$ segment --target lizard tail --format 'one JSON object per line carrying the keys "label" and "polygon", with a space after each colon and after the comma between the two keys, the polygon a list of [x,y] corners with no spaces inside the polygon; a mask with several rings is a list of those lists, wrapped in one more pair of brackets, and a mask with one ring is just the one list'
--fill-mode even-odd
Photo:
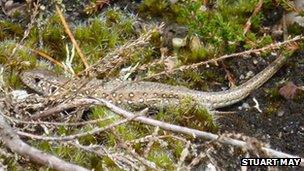
{"label": "lizard tail", "polygon": [[283,65],[287,59],[287,57],[286,57],[280,53],[276,60],[272,62],[272,63],[259,73],[253,77],[243,84],[235,88],[233,88],[229,90],[217,92],[218,93],[213,94],[214,98],[210,98],[211,105],[210,107],[216,109],[214,108],[219,108],[233,104],[243,99],[249,95],[252,91],[258,88],[262,85],[276,73]]}

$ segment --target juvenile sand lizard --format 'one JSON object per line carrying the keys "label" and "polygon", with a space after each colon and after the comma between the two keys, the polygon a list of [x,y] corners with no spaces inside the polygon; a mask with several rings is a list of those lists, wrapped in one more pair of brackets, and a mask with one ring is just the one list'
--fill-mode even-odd
{"label": "juvenile sand lizard", "polygon": [[[93,79],[83,86],[81,90],[77,90],[77,92],[85,92],[89,91],[90,96],[107,99],[117,104],[130,105],[140,105],[162,107],[174,104],[178,104],[182,98],[189,97],[196,101],[197,104],[210,110],[223,107],[228,106],[240,101],[246,97],[255,89],[259,87],[275,74],[284,63],[286,59],[283,55],[279,55],[279,57],[263,70],[243,84],[229,90],[216,92],[205,92],[193,90],[180,86],[172,86],[164,84],[152,82],[145,82],[143,81],[139,82],[113,81],[105,82],[101,80]],[[39,93],[47,96],[55,93],[59,93],[65,90],[72,89],[74,87],[70,85],[76,85],[80,86],[83,80],[71,80],[62,76],[58,76],[50,71],[44,70],[34,70],[30,71],[26,71],[21,74],[21,80],[30,88]],[[121,88],[120,89],[121,85],[126,85]]]}

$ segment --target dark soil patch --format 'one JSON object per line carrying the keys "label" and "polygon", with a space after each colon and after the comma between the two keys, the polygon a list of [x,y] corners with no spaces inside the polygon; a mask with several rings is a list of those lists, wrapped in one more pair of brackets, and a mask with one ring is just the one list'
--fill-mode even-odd
{"label": "dark soil patch", "polygon": [[[225,109],[228,111],[236,111],[236,114],[231,114],[218,119],[221,126],[220,133],[240,133],[250,137],[254,137],[263,142],[268,143],[274,149],[298,156],[304,156],[304,117],[303,119],[304,108],[303,93],[298,93],[298,99],[294,100],[287,100],[282,97],[279,97],[275,99],[270,99],[266,90],[275,87],[279,88],[278,84],[283,80],[292,80],[297,85],[303,85],[304,81],[303,76],[304,63],[303,62],[303,52],[295,54],[282,68],[277,74],[259,89],[251,93],[250,96],[241,102]],[[227,155],[236,160],[232,161],[226,160],[228,161],[221,166],[229,165],[233,167],[238,165],[239,159],[229,155],[229,153],[224,153],[222,150],[221,154],[227,158]],[[241,111],[237,108],[243,103],[248,103],[251,107],[248,111]],[[260,113],[257,109],[252,108],[255,104],[252,99],[256,98],[260,106],[260,109],[264,112]],[[267,114],[267,108],[276,108],[276,111],[270,114]],[[247,66],[251,64],[248,61],[243,63]],[[242,68],[239,68],[238,72],[241,72]]]}

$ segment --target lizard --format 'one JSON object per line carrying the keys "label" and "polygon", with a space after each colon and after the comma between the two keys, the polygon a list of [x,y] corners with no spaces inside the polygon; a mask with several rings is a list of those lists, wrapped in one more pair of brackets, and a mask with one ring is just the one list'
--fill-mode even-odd
{"label": "lizard", "polygon": [[[38,69],[25,71],[21,73],[21,81],[32,90],[45,96],[49,96],[55,94],[59,94],[66,90],[70,89],[84,94],[88,94],[93,97],[102,98],[106,99],[119,105],[125,105],[130,106],[135,105],[155,107],[165,107],[170,105],[179,104],[182,98],[189,97],[195,101],[198,105],[211,111],[220,108],[234,104],[244,99],[254,90],[258,88],[274,75],[281,67],[285,62],[287,58],[280,53],[277,58],[264,69],[260,72],[244,83],[228,90],[213,92],[206,92],[194,90],[181,86],[173,86],[161,83],[142,81],[137,82],[113,80],[106,82],[102,80],[92,79],[94,80],[84,81],[86,79],[72,80],[63,76],[59,76],[51,71]],[[80,89],[79,87],[82,82],[87,82]],[[74,86],[78,84],[78,91]]]}

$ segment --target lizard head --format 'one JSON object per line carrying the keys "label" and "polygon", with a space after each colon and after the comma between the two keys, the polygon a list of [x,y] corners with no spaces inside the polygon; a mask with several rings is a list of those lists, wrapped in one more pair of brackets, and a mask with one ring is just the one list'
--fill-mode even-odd
{"label": "lizard head", "polygon": [[29,70],[31,71],[26,71],[22,72],[20,77],[22,82],[28,87],[38,93],[46,96],[51,95],[53,95],[57,93],[59,89],[61,89],[64,85],[64,84],[68,82],[68,79],[64,77],[60,76],[58,76],[54,73],[50,71],[44,70]]}

